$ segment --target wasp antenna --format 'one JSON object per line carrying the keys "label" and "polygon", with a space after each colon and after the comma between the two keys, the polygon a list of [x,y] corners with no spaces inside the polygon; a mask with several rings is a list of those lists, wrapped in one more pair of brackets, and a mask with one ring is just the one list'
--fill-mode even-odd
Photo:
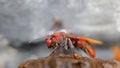
{"label": "wasp antenna", "polygon": [[117,45],[115,46],[114,47],[114,56],[116,60],[120,61],[120,53],[119,46]]}

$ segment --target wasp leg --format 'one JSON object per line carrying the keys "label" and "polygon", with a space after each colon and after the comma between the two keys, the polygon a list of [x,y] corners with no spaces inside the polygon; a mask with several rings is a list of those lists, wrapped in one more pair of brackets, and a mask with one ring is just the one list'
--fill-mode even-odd
{"label": "wasp leg", "polygon": [[57,43],[56,46],[52,51],[50,55],[51,56],[53,56],[56,52],[56,51],[59,47],[59,45]]}
{"label": "wasp leg", "polygon": [[67,38],[68,42],[68,46],[70,49],[75,48],[72,42],[69,38]]}
{"label": "wasp leg", "polygon": [[80,55],[75,47],[72,42],[71,39],[67,38],[68,40],[68,45],[70,53],[72,53],[72,56],[75,58],[79,58],[83,56],[81,55]]}
{"label": "wasp leg", "polygon": [[82,50],[85,50],[83,51],[91,57],[93,58],[97,55],[96,54],[95,50],[91,44],[87,43],[84,45],[83,44]]}
{"label": "wasp leg", "polygon": [[65,50],[68,50],[67,42],[68,44],[67,39],[68,38],[64,38],[64,43],[63,43]]}

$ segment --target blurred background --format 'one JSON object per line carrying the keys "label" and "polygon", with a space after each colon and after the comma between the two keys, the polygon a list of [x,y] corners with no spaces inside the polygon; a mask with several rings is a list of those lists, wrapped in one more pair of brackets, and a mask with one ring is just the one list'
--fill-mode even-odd
{"label": "blurred background", "polygon": [[[95,39],[103,41],[105,43],[102,45],[93,45],[96,49],[97,54],[97,58],[108,59],[114,59],[113,46],[117,44],[119,45],[120,35],[119,36],[120,30],[120,0],[0,0],[0,68],[16,68],[20,65],[19,64],[25,61],[30,59],[34,59],[47,56],[49,55],[51,50],[47,48],[47,46],[45,42],[45,36],[55,32],[62,31],[66,31],[67,33],[71,33]],[[56,19],[61,21],[58,21],[63,23],[56,23],[55,21]],[[84,56],[88,56],[85,54],[83,53]]]}

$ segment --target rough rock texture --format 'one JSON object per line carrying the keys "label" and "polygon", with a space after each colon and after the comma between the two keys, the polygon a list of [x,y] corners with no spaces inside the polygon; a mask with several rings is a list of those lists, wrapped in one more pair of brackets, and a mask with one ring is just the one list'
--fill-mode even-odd
{"label": "rough rock texture", "polygon": [[84,57],[75,58],[75,57],[68,55],[60,55],[58,56],[50,56],[37,59],[27,61],[23,63],[18,67],[21,68],[120,68],[120,62],[115,60],[104,60],[96,58],[95,59]]}
{"label": "rough rock texture", "polygon": [[119,68],[120,62],[115,60],[104,60],[97,58],[93,58],[83,57],[79,54],[75,48],[70,48],[72,49],[65,50],[65,48],[61,47],[57,49],[55,53],[51,56],[41,58],[27,61],[23,63],[18,67],[21,68]]}
{"label": "rough rock texture", "polygon": [[[74,48],[67,47],[70,49],[65,49],[64,46],[60,46],[55,52],[50,54],[51,56],[41,58],[27,61],[23,63],[18,67],[21,68],[120,68],[120,62],[115,60],[104,60],[97,58],[92,58],[84,57],[78,53],[77,49],[73,47]],[[70,46],[69,44],[68,46]]]}

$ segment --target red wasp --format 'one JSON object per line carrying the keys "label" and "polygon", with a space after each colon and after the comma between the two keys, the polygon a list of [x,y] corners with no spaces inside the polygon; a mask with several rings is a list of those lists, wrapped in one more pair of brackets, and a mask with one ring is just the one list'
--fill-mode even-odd
{"label": "red wasp", "polygon": [[61,42],[61,40],[63,40],[65,38],[69,38],[72,42],[72,43],[75,47],[81,49],[82,51],[83,49],[85,53],[86,52],[88,55],[89,53],[89,56],[94,58],[96,54],[96,53],[93,47],[92,48],[92,44],[102,44],[102,42],[100,41],[89,38],[81,37],[83,36],[78,36],[71,34],[67,34],[64,32],[58,32],[60,33],[55,33],[47,36],[46,39],[47,46],[50,48],[51,47],[55,47],[59,46],[57,44]]}

